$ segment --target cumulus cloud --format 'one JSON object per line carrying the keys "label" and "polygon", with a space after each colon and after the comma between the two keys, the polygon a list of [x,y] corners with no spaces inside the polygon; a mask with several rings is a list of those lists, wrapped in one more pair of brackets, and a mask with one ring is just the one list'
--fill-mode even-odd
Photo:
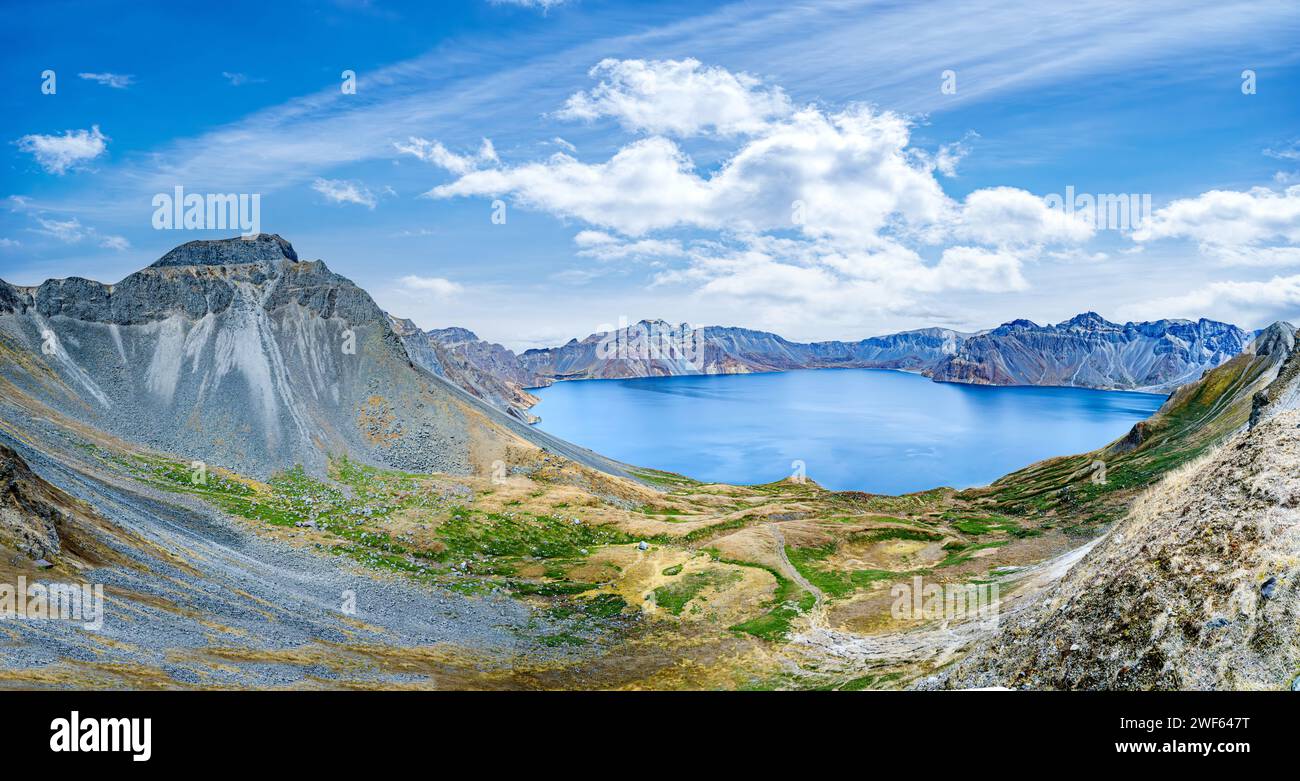
{"label": "cumulus cloud", "polygon": [[[563,152],[523,164],[482,167],[460,156],[441,166],[458,177],[425,193],[430,198],[507,197],[522,206],[585,224],[575,238],[579,256],[601,260],[648,259],[660,267],[654,285],[692,285],[698,295],[759,302],[787,313],[887,311],[912,306],[924,296],[953,289],[999,294],[1027,289],[1023,263],[1041,258],[1045,249],[1068,250],[1094,237],[1093,225],[1028,192],[1006,187],[976,190],[960,201],[946,196],[935,175],[954,173],[971,135],[929,157],[910,146],[911,119],[861,104],[834,110],[813,106],[794,109],[780,89],[763,87],[756,79],[694,62],[606,61],[591,72],[603,79],[598,87],[571,97],[560,115],[574,120],[609,116],[644,136],[630,141],[604,160],[588,162]],[[735,147],[716,170],[700,171],[684,147],[687,137],[703,133],[731,139]],[[418,150],[422,159],[451,155],[436,142],[423,142]],[[699,238],[659,235],[666,232],[707,234]]]}
{"label": "cumulus cloud", "polygon": [[1001,246],[1081,243],[1093,237],[1095,228],[1083,215],[1070,214],[1063,210],[1050,208],[1043,199],[1023,190],[1007,187],[994,187],[975,191],[969,194],[962,205],[952,232],[959,238],[984,244]]}
{"label": "cumulus cloud", "polygon": [[437,277],[426,277],[415,275],[407,275],[400,279],[402,287],[408,292],[429,294],[436,298],[443,299],[449,298],[462,292],[464,287],[445,278]]}
{"label": "cumulus cloud", "polygon": [[1212,190],[1193,198],[1176,200],[1154,212],[1147,225],[1133,235],[1134,241],[1145,242],[1163,239],[1188,239],[1196,242],[1204,254],[1234,265],[1276,265],[1300,262],[1300,221],[1300,184],[1278,191],[1263,186],[1246,191]]}
{"label": "cumulus cloud", "polygon": [[1286,320],[1295,323],[1300,322],[1300,275],[1275,276],[1266,281],[1226,281],[1214,282],[1182,295],[1158,299],[1143,305],[1143,310],[1167,312],[1171,315],[1192,318],[1207,316],[1230,322],[1236,322],[1252,327],[1263,327],[1278,320]]}
{"label": "cumulus cloud", "polygon": [[1012,253],[965,246],[955,246],[944,249],[939,263],[932,270],[930,275],[938,285],[944,288],[954,288],[975,290],[983,292],[1003,292],[1024,290],[1030,287],[1022,274],[1020,257]]}
{"label": "cumulus cloud", "polygon": [[92,73],[84,72],[78,74],[79,78],[96,82],[96,83],[118,89],[125,89],[134,82],[134,76],[109,73]]}
{"label": "cumulus cloud", "polygon": [[71,169],[96,158],[105,153],[108,139],[100,130],[99,125],[95,125],[89,130],[66,130],[63,135],[50,135],[30,134],[22,137],[16,143],[22,151],[32,154],[36,160],[47,172],[61,175]]}
{"label": "cumulus cloud", "polygon": [[763,129],[771,119],[788,115],[792,110],[790,100],[779,87],[763,87],[759,80],[745,73],[734,73],[718,67],[705,67],[697,60],[625,60],[605,59],[590,70],[589,75],[602,80],[595,88],[572,95],[556,116],[590,121],[603,117],[612,117],[628,129],[652,133],[688,136],[713,131],[726,135],[754,133]]}
{"label": "cumulus cloud", "polygon": [[354,181],[317,178],[313,183],[312,188],[334,203],[352,203],[365,206],[373,210],[377,204],[377,198],[369,189],[360,183]]}
{"label": "cumulus cloud", "polygon": [[523,205],[633,236],[675,227],[759,231],[795,229],[810,236],[870,243],[890,223],[919,226],[936,224],[951,205],[930,172],[913,164],[907,154],[908,124],[902,117],[863,106],[830,116],[812,108],[770,125],[763,133],[746,141],[721,169],[710,175],[700,175],[690,157],[673,141],[660,135],[632,141],[604,162],[586,163],[560,152],[543,161],[471,172],[450,183],[433,188],[427,195],[436,198],[510,195]]}

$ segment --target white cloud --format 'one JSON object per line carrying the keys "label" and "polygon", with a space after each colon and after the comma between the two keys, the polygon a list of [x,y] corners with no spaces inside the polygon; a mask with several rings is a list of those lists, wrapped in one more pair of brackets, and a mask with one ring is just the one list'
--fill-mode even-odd
{"label": "white cloud", "polygon": [[968,131],[964,138],[956,142],[941,145],[933,158],[933,165],[941,174],[947,177],[957,177],[957,165],[971,152],[971,140],[978,138],[979,134],[973,131]]}
{"label": "white cloud", "polygon": [[400,283],[407,292],[426,293],[441,299],[449,298],[462,292],[463,286],[442,277],[424,277],[416,275],[409,275],[401,278]]}
{"label": "white cloud", "polygon": [[932,244],[949,236],[961,241],[1000,246],[1026,246],[1087,241],[1094,231],[1085,220],[1048,207],[1042,199],[1020,189],[998,188],[974,191],[960,204],[945,196],[929,164],[918,164],[909,147],[909,121],[901,116],[856,105],[835,114],[808,108],[756,130],[714,174],[700,175],[689,156],[673,141],[657,135],[628,143],[605,162],[586,163],[560,152],[540,162],[468,172],[455,181],[435,187],[426,195],[436,198],[509,195],[522,205],[637,238],[654,231],[685,227],[739,233],[794,231],[809,239],[828,239],[843,247],[877,250],[890,234]]}
{"label": "white cloud", "polygon": [[733,73],[719,67],[705,67],[697,60],[625,60],[605,59],[591,69],[589,76],[603,79],[595,88],[572,95],[556,116],[567,119],[594,120],[601,117],[613,117],[627,129],[688,137],[712,130],[725,135],[752,133],[764,129],[770,120],[789,115],[792,110],[788,96],[778,87],[763,88],[759,80],[745,73]]}
{"label": "white cloud", "polygon": [[74,217],[63,221],[38,217],[36,221],[42,228],[32,230],[38,233],[52,237],[66,243],[78,243],[91,232],[86,228]]}
{"label": "white cloud", "polygon": [[484,165],[500,163],[493,143],[488,138],[483,138],[478,152],[474,155],[459,155],[448,150],[441,142],[411,136],[406,144],[394,142],[393,147],[399,152],[411,155],[422,161],[435,165],[457,175],[464,175],[476,170]]}
{"label": "white cloud", "polygon": [[0,238],[0,248],[4,248],[6,249],[19,247],[22,242],[8,238]]}
{"label": "white cloud", "polygon": [[655,275],[655,286],[684,285],[695,287],[695,298],[706,300],[713,306],[728,306],[752,312],[771,325],[806,323],[811,319],[855,322],[865,317],[915,311],[928,295],[948,291],[975,291],[987,294],[1014,292],[1027,288],[1020,257],[1016,253],[971,247],[952,247],[945,250],[937,263],[927,264],[917,253],[896,244],[883,243],[877,251],[842,251],[826,242],[772,237],[750,237],[742,241],[697,243],[691,247],[692,263],[688,268],[667,270]]}
{"label": "white cloud", "polygon": [[62,220],[49,217],[32,215],[39,227],[27,229],[31,232],[52,238],[66,244],[76,244],[87,239],[97,242],[100,248],[122,251],[130,248],[130,242],[123,236],[103,234],[94,227],[83,225],[78,218],[72,217]]}
{"label": "white cloud", "polygon": [[632,141],[603,163],[585,163],[560,152],[544,161],[467,173],[455,182],[433,188],[427,195],[436,198],[512,195],[520,204],[633,236],[674,227],[755,231],[797,229],[808,236],[874,243],[876,234],[891,224],[934,225],[951,206],[929,170],[913,164],[905,152],[909,133],[906,119],[858,105],[835,115],[809,108],[768,126],[762,133],[747,139],[721,169],[709,176],[700,176],[688,155],[672,141],[659,135]]}
{"label": "white cloud", "polygon": [[953,232],[959,238],[985,244],[1001,246],[1024,245],[1038,245],[1048,243],[1077,243],[1086,241],[1094,235],[1094,227],[1081,216],[1068,214],[1063,210],[1050,208],[1043,199],[1023,190],[1007,187],[994,187],[974,191],[968,195],[961,207]]}
{"label": "white cloud", "polygon": [[237,87],[249,84],[265,83],[265,79],[253,77],[241,72],[229,72],[223,71],[221,74],[223,78],[227,79],[231,86]]}
{"label": "white cloud", "polygon": [[964,289],[985,292],[1004,292],[1025,290],[1030,286],[1021,273],[1021,260],[1015,254],[1003,251],[991,251],[976,247],[956,246],[944,250],[939,263],[932,270],[931,276],[935,284],[944,289]]}
{"label": "white cloud", "polygon": [[1141,305],[1145,311],[1167,312],[1172,316],[1195,318],[1207,316],[1229,322],[1236,322],[1251,327],[1263,327],[1278,320],[1300,323],[1300,275],[1276,276],[1266,281],[1222,281],[1210,283],[1183,295],[1163,298]]}
{"label": "white cloud", "polygon": [[1292,141],[1289,145],[1281,149],[1276,150],[1269,148],[1263,150],[1264,155],[1278,159],[1292,161],[1300,161],[1300,139]]}
{"label": "white cloud", "polygon": [[[791,320],[867,310],[887,312],[914,307],[926,296],[948,291],[1004,293],[1028,289],[1022,263],[1041,258],[1046,247],[1074,248],[1096,233],[1088,221],[1053,208],[1031,192],[1005,187],[976,190],[959,202],[946,196],[935,177],[935,170],[954,172],[966,140],[940,148],[941,163],[910,147],[911,120],[894,113],[856,104],[835,112],[813,106],[792,112],[714,109],[711,119],[693,125],[673,119],[674,106],[717,105],[718,85],[746,85],[727,72],[688,60],[687,77],[670,80],[673,89],[666,92],[638,60],[630,72],[653,82],[654,87],[601,84],[603,88],[574,97],[566,109],[568,116],[617,115],[628,127],[689,135],[710,128],[733,133],[735,148],[716,171],[701,173],[679,143],[659,134],[630,141],[604,162],[586,163],[562,152],[532,163],[468,171],[456,180],[429,190],[428,197],[509,196],[521,205],[592,226],[573,237],[580,256],[603,260],[639,259],[659,266],[653,285],[690,285],[700,297],[757,302]],[[707,232],[709,237],[688,241],[653,234],[684,229]],[[918,249],[953,242],[926,263]],[[603,73],[619,72],[620,62],[601,64]],[[686,266],[662,267],[669,259],[685,259]],[[579,269],[565,273],[578,280]]]}
{"label": "white cloud", "polygon": [[134,82],[134,76],[109,73],[87,73],[83,72],[78,74],[79,78],[96,82],[103,85],[118,89],[125,89]]}
{"label": "white cloud", "polygon": [[370,190],[360,183],[352,181],[317,178],[313,183],[313,189],[335,203],[352,203],[365,206],[373,210],[377,204],[377,198]]}
{"label": "white cloud", "polygon": [[90,130],[66,130],[62,136],[33,134],[24,136],[16,142],[21,150],[33,154],[37,161],[47,172],[62,175],[71,168],[98,157],[106,152],[108,138],[102,134],[98,125],[94,125]]}
{"label": "white cloud", "polygon": [[578,256],[589,257],[604,261],[634,259],[651,260],[660,258],[681,257],[687,253],[679,240],[645,239],[633,241],[625,241],[609,234],[600,231],[584,230],[575,235],[574,242],[579,248]]}
{"label": "white cloud", "polygon": [[1193,198],[1179,199],[1155,211],[1149,223],[1133,235],[1134,241],[1145,242],[1162,239],[1187,239],[1197,242],[1203,254],[1232,265],[1280,265],[1300,262],[1300,221],[1300,184],[1278,191],[1259,186],[1248,191],[1212,190]]}
{"label": "white cloud", "polygon": [[565,4],[569,0],[489,0],[492,5],[507,5],[524,8],[538,9],[545,13],[551,9]]}

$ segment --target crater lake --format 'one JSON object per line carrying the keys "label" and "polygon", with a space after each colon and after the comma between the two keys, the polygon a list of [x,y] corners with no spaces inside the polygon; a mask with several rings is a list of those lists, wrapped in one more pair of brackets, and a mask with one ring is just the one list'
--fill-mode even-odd
{"label": "crater lake", "polygon": [[756,484],[781,480],[800,472],[828,489],[896,494],[944,486],[963,488],[984,484],[1044,458],[1088,451],[1112,441],[1159,408],[1165,395],[1059,387],[997,387],[934,382],[923,376],[897,371],[865,369],[819,369],[744,375],[705,375],[634,379],[564,381],[532,392],[542,400],[531,411],[541,417],[540,428],[574,443],[637,466],[671,471],[705,482]]}

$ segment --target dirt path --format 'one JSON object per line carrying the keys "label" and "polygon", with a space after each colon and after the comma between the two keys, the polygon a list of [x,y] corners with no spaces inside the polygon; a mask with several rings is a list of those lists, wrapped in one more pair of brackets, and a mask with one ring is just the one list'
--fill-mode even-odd
{"label": "dirt path", "polygon": [[825,625],[825,595],[821,590],[806,579],[790,561],[786,552],[786,542],[784,536],[777,523],[769,523],[768,526],[776,541],[778,553],[788,576],[795,582],[815,597],[815,604],[812,610],[808,615],[812,629],[822,629]]}

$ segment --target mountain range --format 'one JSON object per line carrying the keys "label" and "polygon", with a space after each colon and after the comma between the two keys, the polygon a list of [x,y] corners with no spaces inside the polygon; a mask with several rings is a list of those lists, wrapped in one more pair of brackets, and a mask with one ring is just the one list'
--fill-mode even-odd
{"label": "mountain range", "polygon": [[595,333],[554,348],[530,349],[520,354],[482,340],[463,327],[421,331],[408,320],[394,320],[394,328],[421,365],[521,419],[536,420],[525,411],[537,401],[527,390],[565,380],[637,378],[702,374],[736,374],[822,368],[874,368],[913,371],[940,381],[978,384],[1067,386],[1165,393],[1240,353],[1255,335],[1236,326],[1202,318],[1196,321],[1173,319],[1115,324],[1090,311],[1055,325],[1041,325],[1021,319],[973,334],[942,328],[912,330],[855,341],[793,342],[773,333],[733,327],[710,326],[697,329],[660,320],[646,320],[614,331]]}

